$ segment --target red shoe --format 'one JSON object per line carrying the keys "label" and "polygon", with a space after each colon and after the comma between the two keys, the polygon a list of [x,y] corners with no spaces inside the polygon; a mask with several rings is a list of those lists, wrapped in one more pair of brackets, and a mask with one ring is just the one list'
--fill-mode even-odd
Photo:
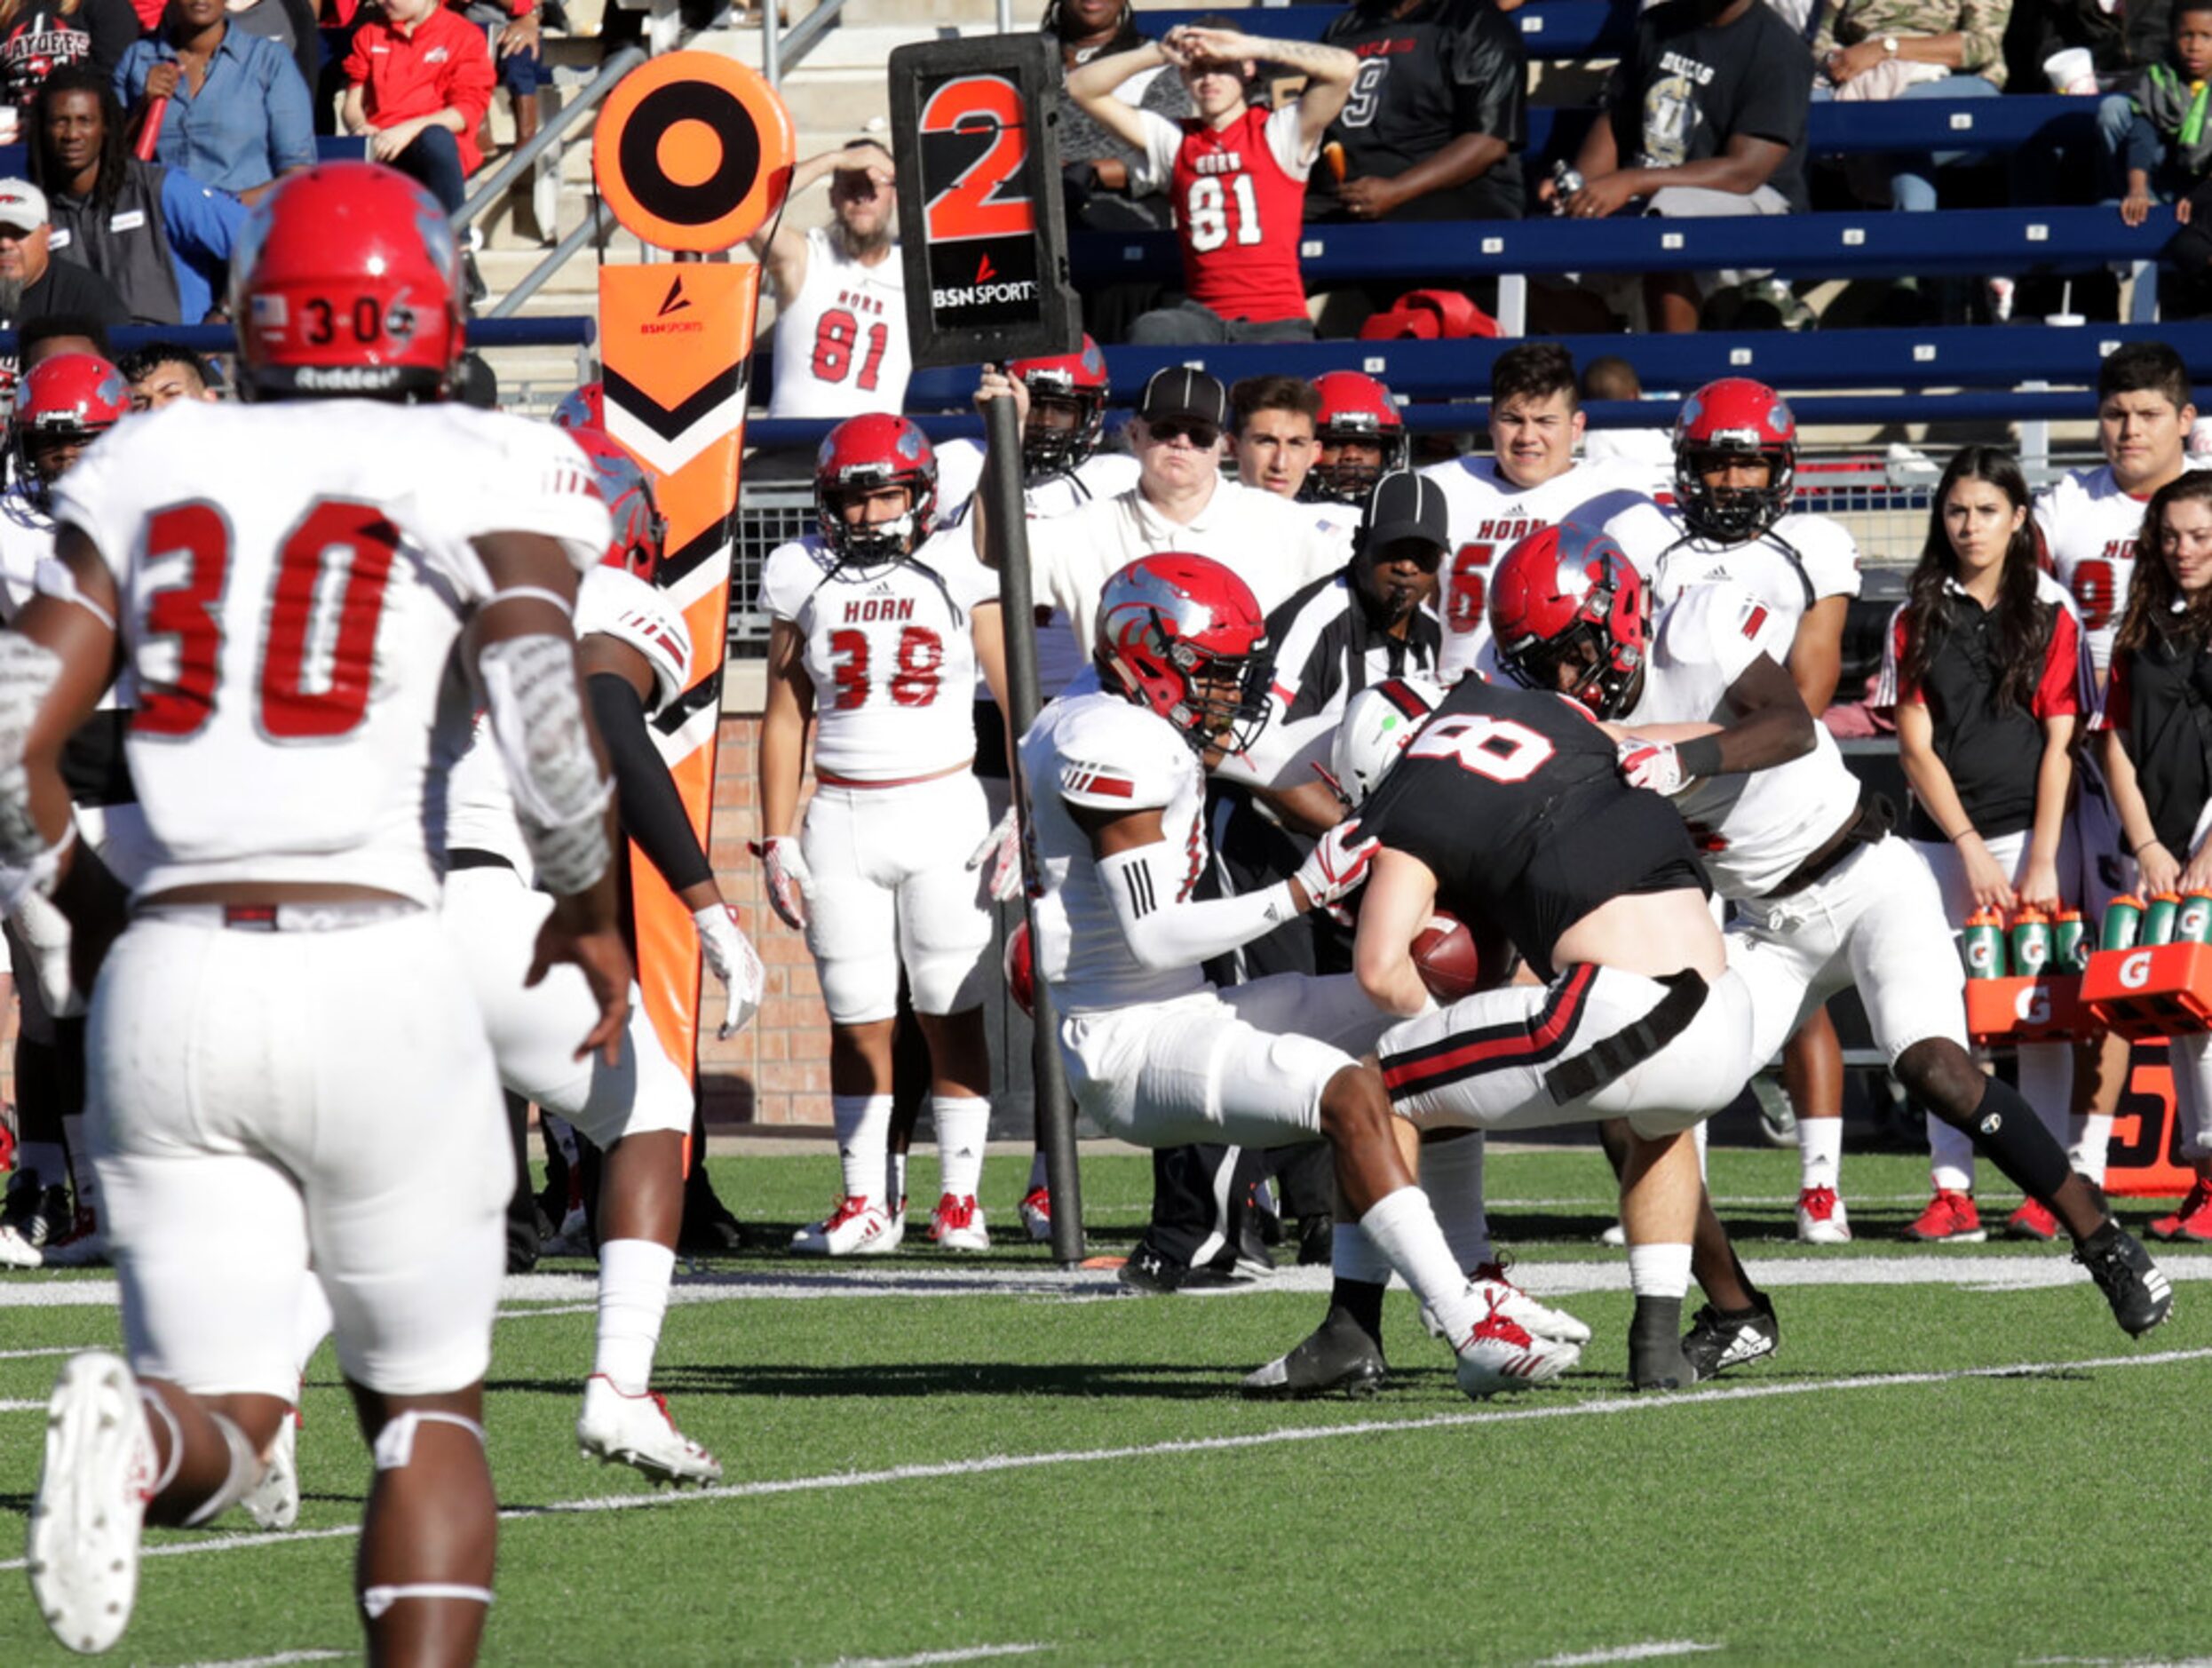
{"label": "red shoe", "polygon": [[1043,1186],[1029,1190],[1020,1203],[1019,1216],[1029,1240],[1035,1243],[1048,1243],[1051,1236],[1051,1203],[1049,1189]]}
{"label": "red shoe", "polygon": [[2048,1242],[2055,1239],[2058,1232],[2058,1223],[2053,1212],[2038,1201],[2028,1199],[2008,1219],[2006,1228],[2010,1236]]}
{"label": "red shoe", "polygon": [[1903,1231],[1907,1238],[1927,1243],[1981,1243],[1987,1238],[1971,1195],[1938,1187],[1919,1218]]}
{"label": "red shoe", "polygon": [[2194,1183],[2190,1193],[2175,1213],[2154,1220],[2149,1227],[2150,1235],[2160,1240],[2187,1240],[2200,1242],[2212,1242],[2212,1182],[2200,1177]]}

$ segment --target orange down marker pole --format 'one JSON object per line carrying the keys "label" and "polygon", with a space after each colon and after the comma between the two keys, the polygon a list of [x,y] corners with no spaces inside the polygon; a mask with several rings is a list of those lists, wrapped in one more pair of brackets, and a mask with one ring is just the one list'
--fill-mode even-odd
{"label": "orange down marker pole", "polygon": [[[678,253],[678,261],[603,266],[600,274],[600,336],[607,432],[653,476],[669,531],[657,582],[678,600],[693,639],[692,687],[654,721],[657,739],[703,847],[709,848],[740,468],[761,271],[757,263],[708,263],[700,258],[739,245],[779,209],[789,184],[795,142],[789,115],[775,91],[752,69],[717,54],[687,51],[656,58],[627,76],[609,98],[594,132],[594,169],[600,193],[622,226],[647,242]],[[639,980],[647,1013],[668,1051],[695,1076],[701,998],[701,952],[690,914],[646,862],[630,863]]]}

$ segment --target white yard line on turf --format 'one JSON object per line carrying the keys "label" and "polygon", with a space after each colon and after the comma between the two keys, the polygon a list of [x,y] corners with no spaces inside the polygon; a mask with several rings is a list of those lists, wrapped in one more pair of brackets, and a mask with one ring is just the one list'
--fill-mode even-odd
{"label": "white yard line on turf", "polygon": [[1719,1644],[1682,1640],[1653,1641],[1581,1653],[1563,1654],[1539,1660],[1533,1668],[1582,1668],[1587,1665],[1667,1658],[1715,1651],[1724,1648]]}
{"label": "white yard line on turf", "polygon": [[[1285,1444],[1576,1418],[1666,1414],[1746,1401],[2108,1370],[2120,1370],[2212,1361],[2212,1347],[2073,1361],[2022,1362],[1996,1366],[1818,1380],[1725,1386],[1669,1395],[1630,1395],[1320,1426],[1291,1426],[1246,1434],[1173,1440],[1134,1446],[996,1456],[785,1479],[769,1479],[677,1493],[599,1497],[502,1511],[503,1521],[844,1490],[909,1481],[962,1478],[1079,1465],[1258,1449]],[[141,1555],[149,1558],[251,1550],[356,1535],[357,1524],[309,1530],[220,1537],[146,1546]],[[24,1560],[0,1561],[0,1574],[23,1569]]]}
{"label": "white yard line on turf", "polygon": [[42,1410],[48,1405],[44,1400],[0,1400],[0,1413]]}
{"label": "white yard line on turf", "polygon": [[1044,1643],[1013,1643],[921,1653],[896,1657],[873,1658],[842,1658],[830,1668],[927,1668],[931,1665],[955,1664],[990,1658],[1017,1656],[1035,1654],[1052,1648]]}
{"label": "white yard line on turf", "polygon": [[356,1655],[355,1651],[323,1648],[296,1650],[252,1658],[194,1664],[191,1668],[282,1668],[289,1664],[321,1662],[342,1659]]}

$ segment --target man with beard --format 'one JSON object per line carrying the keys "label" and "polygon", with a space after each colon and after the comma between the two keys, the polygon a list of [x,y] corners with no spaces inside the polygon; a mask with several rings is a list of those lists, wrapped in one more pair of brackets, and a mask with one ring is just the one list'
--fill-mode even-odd
{"label": "man with beard", "polygon": [[896,198],[894,164],[888,152],[873,140],[859,139],[800,163],[791,177],[790,195],[829,178],[832,223],[801,234],[785,215],[750,241],[773,287],[779,310],[774,330],[774,383],[768,415],[773,417],[840,417],[901,409],[912,363],[906,324],[903,269],[892,224]]}
{"label": "man with beard", "polygon": [[[52,260],[50,244],[49,210],[44,193],[25,179],[0,178],[0,330],[16,330],[28,322],[53,314],[81,315],[104,327],[130,323],[130,313],[111,285],[89,269]],[[0,381],[12,390],[16,374],[14,354],[0,358]]]}

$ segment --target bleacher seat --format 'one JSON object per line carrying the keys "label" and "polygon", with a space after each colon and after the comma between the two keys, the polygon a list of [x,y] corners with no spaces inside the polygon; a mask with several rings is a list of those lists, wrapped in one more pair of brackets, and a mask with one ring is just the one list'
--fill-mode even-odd
{"label": "bleacher seat", "polygon": [[[1637,7],[1611,0],[1536,0],[1511,13],[1530,58],[1552,60],[1616,56],[1630,37]],[[1296,4],[1256,9],[1241,22],[1255,36],[1282,40],[1318,40],[1332,20],[1343,13],[1343,5]],[[1175,26],[1192,24],[1225,8],[1148,11],[1139,14],[1139,28],[1155,38]]]}

